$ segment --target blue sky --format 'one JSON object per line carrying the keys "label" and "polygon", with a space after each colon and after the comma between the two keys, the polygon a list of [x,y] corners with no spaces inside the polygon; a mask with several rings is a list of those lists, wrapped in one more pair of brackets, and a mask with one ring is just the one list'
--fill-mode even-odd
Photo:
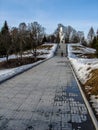
{"label": "blue sky", "polygon": [[66,26],[70,25],[76,29],[76,30],[80,30],[85,32],[85,34],[87,34],[91,26],[95,29],[95,33],[98,27],[98,0],[0,0],[0,27],[2,27],[5,20],[7,20],[9,26],[11,27],[15,26],[17,27],[21,22],[25,22],[27,24],[36,21],[46,28],[46,33],[53,33],[59,23],[61,23]]}

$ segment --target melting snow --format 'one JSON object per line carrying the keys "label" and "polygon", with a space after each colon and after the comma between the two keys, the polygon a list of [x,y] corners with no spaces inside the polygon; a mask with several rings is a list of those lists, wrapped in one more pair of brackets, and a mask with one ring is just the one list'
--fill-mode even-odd
{"label": "melting snow", "polygon": [[[73,66],[77,76],[81,82],[82,83],[84,84],[89,79],[91,75],[90,74],[91,71],[95,69],[98,69],[98,59],[96,58],[90,59],[84,58],[80,58],[75,55],[75,53],[79,52],[77,53],[87,54],[94,53],[95,51],[94,49],[83,47],[82,45],[78,44],[69,44],[68,47],[68,55],[69,59],[71,62],[71,63]],[[93,106],[95,109],[97,116],[98,114],[98,96],[92,95],[91,97],[91,101],[93,105]],[[78,47],[83,48],[78,50],[73,48],[74,45],[74,47]],[[90,89],[90,86],[86,86],[89,87]]]}
{"label": "melting snow", "polygon": [[[44,61],[41,60],[37,62],[32,64],[25,65],[11,69],[0,70],[0,82],[1,82],[14,76],[14,75],[18,75],[17,74],[22,72],[40,63]],[[40,57],[42,57],[48,59],[52,57],[53,57],[54,54],[57,48],[57,44],[43,44],[46,45],[52,45],[54,46],[50,49],[52,50],[40,50],[46,53],[47,51],[47,54],[46,54]],[[0,58],[0,62],[7,60],[6,59],[6,58]],[[15,58],[15,55],[12,55],[8,58],[11,59]]]}

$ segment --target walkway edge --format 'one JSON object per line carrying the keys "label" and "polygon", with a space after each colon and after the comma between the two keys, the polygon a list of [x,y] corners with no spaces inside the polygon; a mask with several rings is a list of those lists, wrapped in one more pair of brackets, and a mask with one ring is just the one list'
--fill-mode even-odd
{"label": "walkway edge", "polygon": [[29,70],[38,65],[54,57],[54,56],[51,57],[44,60],[39,61],[31,64],[28,64],[28,67],[25,67],[26,65],[21,66],[16,68],[13,73],[11,72],[12,73],[8,73],[8,75],[4,76],[6,77],[0,78],[0,84],[1,84],[6,81],[20,74],[24,73],[24,72]]}
{"label": "walkway edge", "polygon": [[6,75],[2,78],[1,76],[0,79],[0,84],[1,84],[6,81],[22,73],[24,73],[24,72],[29,70],[30,69],[31,69],[36,66],[54,57],[55,55],[56,50],[57,52],[58,45],[54,46],[54,47],[50,54],[48,58],[45,59],[31,64],[30,65],[29,63],[27,68],[26,65],[21,66],[16,68],[14,71],[15,72],[8,73],[8,75]]}
{"label": "walkway edge", "polygon": [[69,59],[67,60],[69,60],[69,64],[75,78],[77,83],[82,96],[87,107],[89,113],[94,125],[96,130],[98,130],[98,122],[95,116],[89,103],[80,85],[75,72],[74,68]]}

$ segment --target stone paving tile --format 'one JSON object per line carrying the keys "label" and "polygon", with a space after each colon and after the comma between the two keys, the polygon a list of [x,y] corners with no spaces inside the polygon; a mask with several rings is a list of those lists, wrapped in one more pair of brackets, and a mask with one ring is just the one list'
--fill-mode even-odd
{"label": "stone paving tile", "polygon": [[5,82],[0,85],[0,130],[95,130],[93,124],[89,115],[86,107],[79,90],[78,87],[77,83],[71,71],[68,61],[65,57],[61,58],[60,56],[57,56],[53,58],[19,75]]}

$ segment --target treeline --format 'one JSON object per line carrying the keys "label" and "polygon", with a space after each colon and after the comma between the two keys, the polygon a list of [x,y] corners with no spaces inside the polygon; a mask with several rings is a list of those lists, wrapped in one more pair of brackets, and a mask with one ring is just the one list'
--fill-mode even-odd
{"label": "treeline", "polygon": [[87,38],[86,46],[88,46],[92,48],[96,49],[96,54],[98,58],[98,29],[96,33],[94,31],[93,27],[91,27],[88,33]]}
{"label": "treeline", "polygon": [[44,27],[43,27],[37,22],[30,23],[27,25],[23,22],[24,23],[20,23],[18,28],[14,27],[13,26],[10,30],[7,23],[7,21],[5,21],[3,27],[1,28],[0,35],[0,57],[6,57],[7,62],[8,60],[9,55],[14,54],[17,56],[18,55],[20,55],[21,60],[22,58],[23,52],[27,50],[31,50],[31,54],[33,49],[33,54],[37,55],[36,54],[36,48],[37,46],[42,44],[43,43],[43,39],[45,34],[45,30]]}
{"label": "treeline", "polygon": [[[3,27],[1,28],[0,35],[0,57],[6,57],[7,62],[8,61],[9,55],[14,54],[21,59],[22,59],[24,51],[29,50],[29,51],[32,55],[36,57],[36,53],[37,47],[38,46],[44,43],[44,42],[57,43],[63,42],[64,43],[79,43],[79,42],[84,45],[87,46],[91,47],[96,49],[96,53],[98,56],[98,30],[96,34],[95,35],[94,29],[91,27],[88,33],[87,39],[85,39],[84,34],[84,32],[80,31],[76,31],[75,29],[70,26],[65,26],[61,24],[58,24],[58,26],[54,33],[50,35],[46,35],[45,32],[45,28],[41,26],[38,22],[35,22],[29,23],[27,26],[25,22],[20,23],[18,27],[13,27],[9,29],[7,22],[8,21],[5,21]],[[60,29],[62,26],[62,33],[63,37],[61,42],[60,40]],[[32,51],[33,49],[33,53]]]}
{"label": "treeline", "polygon": [[95,35],[93,39],[90,43],[90,47],[94,48],[95,50],[96,48],[96,54],[98,58],[98,32],[97,35]]}
{"label": "treeline", "polygon": [[54,33],[54,36],[58,39],[56,40],[60,40],[60,42],[65,43],[76,43],[83,42],[85,38],[84,37],[84,32],[82,31],[78,31],[71,26],[69,25],[70,26],[65,26],[62,24],[58,24],[58,25]]}

